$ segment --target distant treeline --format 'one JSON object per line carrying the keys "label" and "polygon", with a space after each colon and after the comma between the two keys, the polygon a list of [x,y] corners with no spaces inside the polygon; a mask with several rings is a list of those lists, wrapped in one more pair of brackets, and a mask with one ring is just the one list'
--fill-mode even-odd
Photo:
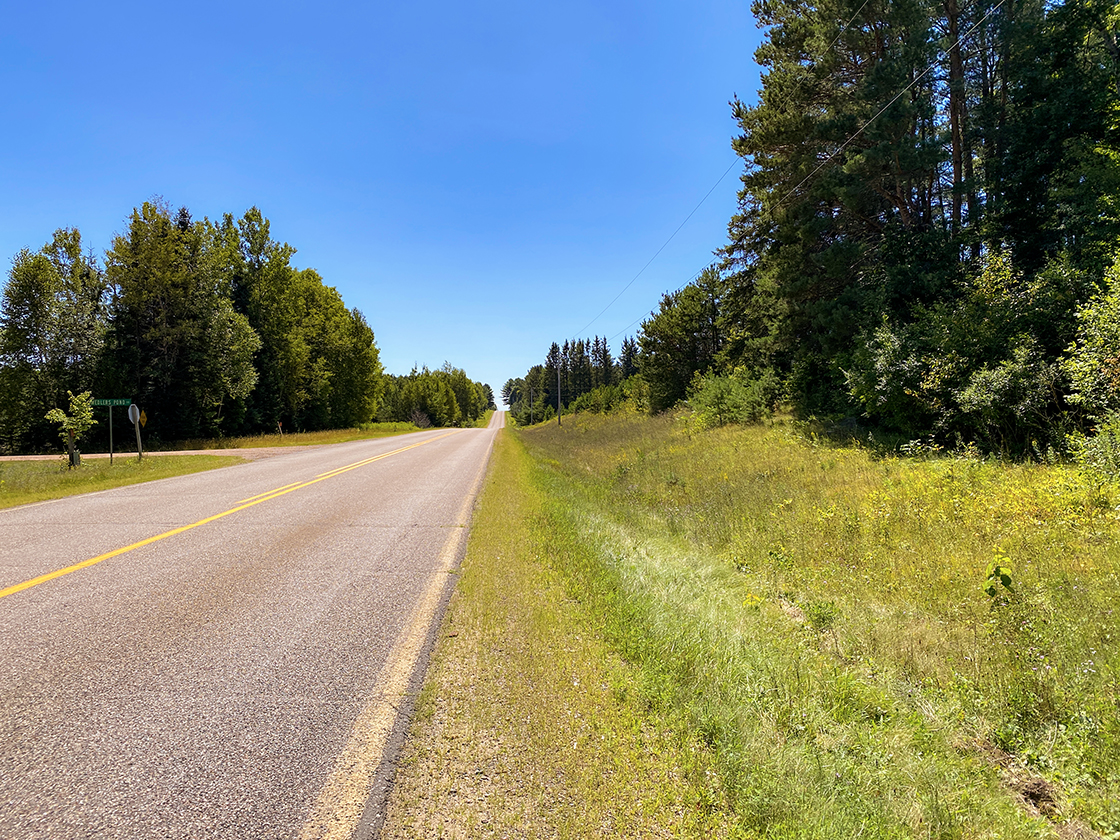
{"label": "distant treeline", "polygon": [[[271,240],[268,221],[255,207],[236,220],[228,213],[217,223],[193,220],[186,207],[174,212],[158,201],[133,210],[125,233],[115,237],[101,264],[83,244],[77,229],[60,229],[40,251],[23,250],[14,257],[0,304],[0,450],[26,452],[57,447],[57,429],[43,418],[50,408],[68,408],[67,393],[91,392],[95,398],[128,398],[146,411],[146,436],[165,441],[224,435],[350,427],[375,420],[415,420],[424,425],[453,425],[476,420],[493,400],[489,388],[451,367],[396,377],[384,374],[373,332],[360,310],[347,308],[339,294],[312,269],[292,266],[293,247]],[[88,437],[96,447],[107,437],[106,412]]]}
{"label": "distant treeline", "polygon": [[581,339],[552,344],[543,365],[535,365],[522,377],[508,380],[503,387],[502,396],[516,422],[524,424],[546,420],[556,416],[558,388],[561,405],[576,410],[608,411],[623,400],[625,382],[637,373],[638,346],[632,338],[624,338],[617,361],[613,356],[607,339],[596,336],[590,340]]}
{"label": "distant treeline", "polygon": [[768,34],[755,56],[764,71],[758,104],[731,103],[741,132],[732,145],[745,162],[739,205],[715,264],[698,279],[664,298],[638,334],[637,365],[654,412],[688,399],[754,417],[765,403],[788,402],[801,414],[831,417],[950,445],[974,443],[991,451],[1026,452],[1056,447],[1120,409],[1120,72],[1120,7],[1112,0],[946,3],[767,0],[752,7]]}

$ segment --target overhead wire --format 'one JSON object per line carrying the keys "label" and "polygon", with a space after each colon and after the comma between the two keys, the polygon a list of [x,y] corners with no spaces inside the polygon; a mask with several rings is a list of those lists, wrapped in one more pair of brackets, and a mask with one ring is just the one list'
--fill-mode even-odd
{"label": "overhead wire", "polygon": [[[879,117],[884,113],[900,98],[915,86],[918,82],[932,71],[937,64],[931,64],[905,87],[873,116],[869,119],[835,150],[830,154],[811,172],[794,187],[782,196],[776,204],[778,206],[795,193],[858,137]],[[950,52],[962,43],[970,35],[992,14],[1001,7],[1006,0],[1000,0],[986,14],[963,35],[961,35],[953,46],[949,48]]]}
{"label": "overhead wire", "polygon": [[[799,183],[780,198],[774,206],[780,206],[826,166],[865,131],[869,126],[935,68],[936,62],[931,64],[852,134]],[[623,288],[591,321],[577,332],[577,337],[598,320],[647,269],[724,179],[739,160],[731,164],[677,228],[640,270]],[[999,0],[946,51],[950,52],[961,44],[993,14],[1002,6],[1005,0]],[[864,0],[860,7],[843,27],[824,52],[828,52],[835,46],[870,0]],[[612,341],[646,318],[644,314],[607,340]],[[698,278],[708,266],[704,267],[674,291],[679,291]]]}
{"label": "overhead wire", "polygon": [[[610,308],[637,280],[675,237],[689,220],[735,166],[738,160],[734,160],[721,175],[704,196],[677,228],[639,271],[601,311],[587,324],[574,334],[578,336],[605,314]],[[832,49],[859,15],[870,0],[865,0],[848,21],[841,28],[836,37],[825,50],[826,53]],[[633,322],[628,327],[611,337],[608,341],[612,340],[642,320],[645,315]],[[700,270],[690,280],[678,287],[676,291],[682,289],[698,277],[704,269]]]}
{"label": "overhead wire", "polygon": [[598,314],[575,334],[577,336],[581,334],[601,317],[633,284],[645,271],[675,237],[735,166],[738,162],[737,158],[727,168],[693,209],[642,268]]}
{"label": "overhead wire", "polygon": [[[622,330],[608,338],[608,342],[612,341],[619,336],[624,334],[637,324],[645,319],[647,315],[642,315]],[[707,266],[696,273],[686,281],[668,294],[674,294],[682,290],[698,278],[707,268]]]}

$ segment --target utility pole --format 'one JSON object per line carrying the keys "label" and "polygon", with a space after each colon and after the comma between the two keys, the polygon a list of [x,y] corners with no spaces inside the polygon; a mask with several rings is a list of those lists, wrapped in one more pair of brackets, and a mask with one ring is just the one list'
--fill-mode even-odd
{"label": "utility pole", "polygon": [[531,384],[529,387],[529,425],[532,426],[533,424],[533,387]]}
{"label": "utility pole", "polygon": [[557,363],[557,412],[558,426],[562,425],[561,420],[562,407],[561,404],[561,392],[560,365]]}

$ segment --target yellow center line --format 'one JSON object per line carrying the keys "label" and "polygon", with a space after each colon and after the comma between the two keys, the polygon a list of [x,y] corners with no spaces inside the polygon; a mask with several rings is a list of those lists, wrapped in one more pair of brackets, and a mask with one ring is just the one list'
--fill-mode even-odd
{"label": "yellow center line", "polygon": [[298,485],[301,482],[295,482],[276,489],[267,491],[245,499],[240,500],[234,504],[238,505],[259,499],[272,493]]}
{"label": "yellow center line", "polygon": [[452,431],[426,440],[323,473],[309,480],[292,484],[262,493],[238,503],[232,508],[190,524],[173,529],[67,567],[50,572],[0,590],[0,599],[145,546],[209,523],[262,503],[285,495],[380,460],[456,434]]}

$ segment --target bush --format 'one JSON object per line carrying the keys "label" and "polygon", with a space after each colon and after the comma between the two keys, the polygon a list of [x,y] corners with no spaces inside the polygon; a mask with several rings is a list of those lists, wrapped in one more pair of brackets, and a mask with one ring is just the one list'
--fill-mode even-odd
{"label": "bush", "polygon": [[740,424],[754,423],[769,415],[779,394],[779,383],[773,371],[768,370],[756,378],[751,378],[741,369],[737,369],[733,374],[697,374],[690,388],[688,404],[700,426],[709,428],[736,423]]}
{"label": "bush", "polygon": [[623,390],[621,385],[601,385],[588,392],[583,394],[570,404],[569,411],[574,412],[586,411],[596,413],[607,413],[617,408],[623,402]]}
{"label": "bush", "polygon": [[1104,291],[1077,309],[1077,334],[1075,342],[1067,349],[1067,356],[1061,363],[1071,381],[1072,391],[1070,402],[1084,407],[1090,412],[1114,412],[1120,409],[1120,260],[1106,274]]}
{"label": "bush", "polygon": [[1105,480],[1114,481],[1120,478],[1120,412],[1112,412],[1096,427],[1094,435],[1072,434],[1066,438],[1072,456],[1076,463],[1088,471]]}

